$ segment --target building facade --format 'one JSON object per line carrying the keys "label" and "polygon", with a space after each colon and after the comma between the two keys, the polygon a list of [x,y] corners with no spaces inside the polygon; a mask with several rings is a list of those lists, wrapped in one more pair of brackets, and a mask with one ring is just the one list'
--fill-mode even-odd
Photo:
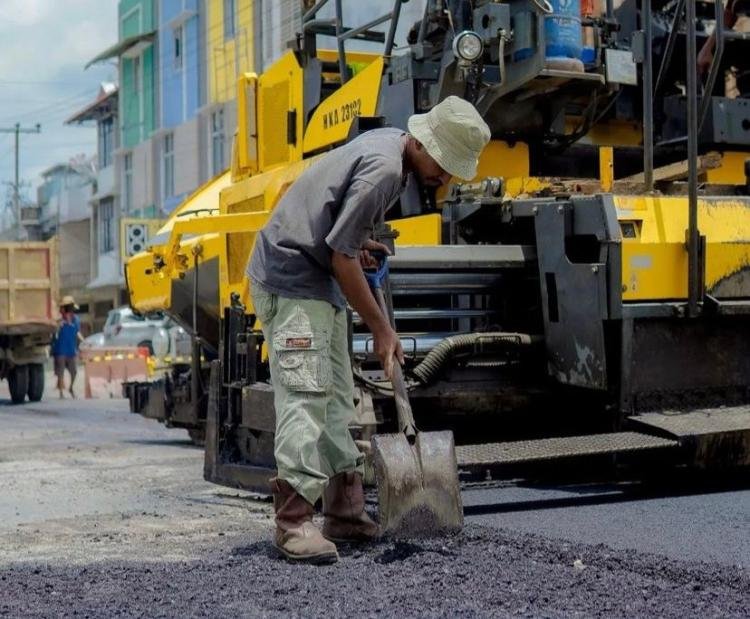
{"label": "building facade", "polygon": [[300,0],[255,0],[255,12],[257,24],[254,33],[254,41],[255,55],[258,60],[255,70],[260,73],[281,56],[288,48],[289,43],[295,40],[296,35],[301,31],[302,16],[304,3]]}
{"label": "building facade", "polygon": [[255,0],[204,0],[205,22],[203,42],[206,63],[205,88],[205,103],[201,111],[201,121],[204,131],[205,172],[208,179],[222,173],[230,165],[231,143],[237,120],[236,105],[236,77],[241,73],[255,70],[255,59],[253,38]]}
{"label": "building facade", "polygon": [[203,81],[206,49],[202,43],[203,21],[204,15],[199,0],[160,0],[158,4],[158,33],[157,42],[158,56],[159,128],[154,134],[155,148],[159,159],[157,168],[158,202],[161,214],[168,215],[191,192],[206,180],[208,174],[205,153],[205,128],[199,112],[205,98]]}
{"label": "building facade", "polygon": [[[89,308],[88,314],[94,330],[100,330],[110,309],[120,304],[124,282],[119,257],[119,237],[118,230],[120,189],[118,179],[116,154],[119,145],[118,116],[118,90],[116,85],[107,83],[101,85],[98,95],[91,103],[68,119],[67,124],[96,124],[98,137],[97,152],[93,166],[94,176],[93,191],[88,200],[89,209],[88,230],[85,259],[81,257],[87,264],[89,274],[85,294]],[[61,263],[64,242],[61,235]],[[83,251],[79,248],[73,255]]]}
{"label": "building facade", "polygon": [[91,296],[88,286],[92,276],[90,249],[91,245],[91,199],[96,187],[96,172],[94,160],[79,159],[68,163],[55,165],[41,173],[43,181],[37,188],[37,202],[40,213],[39,218],[42,238],[46,240],[54,236],[58,237],[58,259],[60,296],[73,295],[80,307],[80,316],[85,334],[92,331]]}
{"label": "building facade", "polygon": [[101,327],[109,309],[126,302],[123,271],[122,221],[151,220],[166,218],[192,191],[230,166],[232,143],[237,121],[236,85],[239,74],[253,71],[259,73],[282,54],[300,29],[303,6],[302,0],[118,0],[118,41],[88,63],[117,59],[119,70],[119,91],[103,90],[92,104],[74,116],[69,122],[96,122],[99,136],[95,194],[91,197],[89,283],[94,328]]}

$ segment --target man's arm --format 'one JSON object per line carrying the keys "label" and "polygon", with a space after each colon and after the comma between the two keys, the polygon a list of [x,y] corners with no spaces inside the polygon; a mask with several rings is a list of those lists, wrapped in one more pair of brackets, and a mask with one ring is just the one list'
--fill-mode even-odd
{"label": "man's arm", "polygon": [[[708,72],[713,59],[713,54],[715,49],[716,39],[716,33],[712,32],[699,52],[697,59],[697,63],[698,73],[702,75]],[[730,29],[734,26],[737,20],[737,16],[735,10],[735,4],[734,0],[730,0],[724,9],[724,28]]]}
{"label": "man's arm", "polygon": [[394,355],[403,366],[404,360],[403,350],[398,336],[391,327],[388,320],[381,311],[367,283],[358,259],[350,257],[337,251],[332,251],[332,266],[334,275],[350,305],[354,308],[367,325],[374,336],[374,347],[388,378],[392,376]]}

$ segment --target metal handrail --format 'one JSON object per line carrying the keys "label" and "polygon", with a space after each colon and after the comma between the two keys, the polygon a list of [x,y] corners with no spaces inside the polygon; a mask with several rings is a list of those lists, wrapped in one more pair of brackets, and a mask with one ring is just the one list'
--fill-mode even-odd
{"label": "metal handrail", "polygon": [[667,70],[671,61],[676,41],[679,34],[679,23],[684,13],[685,0],[678,0],[675,10],[667,43],[660,67],[657,77],[656,84],[654,88],[654,95],[659,91],[666,77]]}
{"label": "metal handrail", "polygon": [[714,54],[705,86],[698,117],[699,121],[698,132],[700,132],[706,119],[711,100],[713,90],[719,71],[724,49],[725,34],[724,31],[724,10],[722,2],[717,1],[715,4],[715,26],[714,30],[715,44]]}
{"label": "metal handrail", "polygon": [[697,54],[696,37],[696,0],[687,0],[686,7],[686,54],[687,58],[686,67],[686,77],[688,164],[688,204],[689,216],[687,234],[688,264],[688,316],[693,317],[698,316],[700,309],[698,301],[702,299],[701,280],[700,241],[697,217],[697,184],[698,130]]}
{"label": "metal handrail", "polygon": [[394,0],[393,9],[388,13],[355,28],[346,28],[343,23],[343,0],[334,0],[335,17],[330,20],[315,20],[316,16],[323,7],[328,4],[329,0],[320,0],[302,16],[303,31],[315,33],[315,28],[322,25],[334,28],[337,45],[338,62],[342,85],[347,82],[350,76],[346,60],[345,41],[355,38],[364,38],[368,40],[375,40],[377,35],[384,35],[384,33],[372,32],[371,29],[390,20],[390,25],[387,33],[382,40],[385,42],[384,56],[389,57],[392,53],[394,45],[396,31],[400,17],[402,3],[409,0]]}
{"label": "metal handrail", "polygon": [[643,125],[643,160],[645,189],[647,193],[653,191],[653,110],[652,77],[653,73],[652,58],[652,25],[651,0],[642,0],[641,9],[642,18],[641,25],[644,35],[644,57],[642,65]]}

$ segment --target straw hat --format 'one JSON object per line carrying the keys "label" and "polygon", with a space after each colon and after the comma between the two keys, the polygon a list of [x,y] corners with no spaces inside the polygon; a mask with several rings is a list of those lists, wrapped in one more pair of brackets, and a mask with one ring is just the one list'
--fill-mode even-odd
{"label": "straw hat", "polygon": [[476,175],[479,156],[491,137],[490,129],[472,104],[465,100],[455,96],[449,96],[425,114],[414,114],[408,120],[408,130],[425,148],[428,154],[448,173],[464,180],[472,180]]}
{"label": "straw hat", "polygon": [[73,306],[75,310],[79,310],[80,309],[78,305],[76,303],[73,296],[69,295],[65,295],[62,299],[59,304],[60,307],[71,305]]}

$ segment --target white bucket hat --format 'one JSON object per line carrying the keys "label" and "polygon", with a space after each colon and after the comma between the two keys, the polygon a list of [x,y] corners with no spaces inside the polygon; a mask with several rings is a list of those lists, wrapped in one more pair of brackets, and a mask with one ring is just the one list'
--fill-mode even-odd
{"label": "white bucket hat", "polygon": [[449,96],[425,114],[414,114],[408,120],[408,129],[412,136],[424,146],[428,154],[448,173],[464,180],[472,180],[476,175],[479,156],[491,137],[490,129],[472,104],[465,100],[455,96]]}

